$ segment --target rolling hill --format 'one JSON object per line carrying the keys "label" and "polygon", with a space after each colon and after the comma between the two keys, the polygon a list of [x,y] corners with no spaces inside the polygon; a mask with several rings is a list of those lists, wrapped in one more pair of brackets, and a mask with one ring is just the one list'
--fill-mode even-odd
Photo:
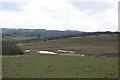
{"label": "rolling hill", "polygon": [[41,50],[47,50],[57,52],[55,51],[60,49],[65,50],[70,50],[74,51],[79,54],[92,55],[97,56],[101,55],[104,56],[102,55],[110,56],[114,56],[118,54],[118,36],[116,35],[102,35],[98,36],[93,36],[77,37],[72,37],[68,38],[60,39],[45,41],[39,41],[39,40],[28,44],[26,43],[18,46],[24,50],[27,49],[29,49],[33,51],[33,53],[36,53],[36,51]]}

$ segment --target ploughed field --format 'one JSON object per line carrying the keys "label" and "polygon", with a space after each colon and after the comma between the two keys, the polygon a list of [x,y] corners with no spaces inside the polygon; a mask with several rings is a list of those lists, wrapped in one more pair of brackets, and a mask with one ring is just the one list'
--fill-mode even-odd
{"label": "ploughed field", "polygon": [[[117,48],[118,43],[118,41],[117,43],[118,37],[115,35],[101,35],[99,36],[79,37],[75,37],[63,39],[59,39],[46,41],[38,41],[30,43],[18,44],[21,49],[26,50],[31,50],[31,52],[28,52],[21,56],[3,56],[3,66],[2,64],[3,70],[3,74],[2,76],[6,78],[109,78],[117,78],[118,76],[118,55],[117,57],[118,51],[118,46]],[[37,53],[37,51],[51,51],[57,53],[57,49],[58,50],[62,50],[75,51],[76,54],[84,54],[85,56],[86,57],[77,56],[73,56],[53,55],[42,55]],[[58,54],[62,54],[63,53],[59,53],[58,51]]]}

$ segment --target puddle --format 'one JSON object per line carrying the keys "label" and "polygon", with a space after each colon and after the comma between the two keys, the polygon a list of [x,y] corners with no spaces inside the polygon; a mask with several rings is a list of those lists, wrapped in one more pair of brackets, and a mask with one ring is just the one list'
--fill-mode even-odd
{"label": "puddle", "polygon": [[68,53],[72,53],[76,51],[72,51],[60,50],[56,50],[59,52]]}
{"label": "puddle", "polygon": [[23,52],[27,52],[25,53],[30,52],[31,52],[31,50],[26,50]]}
{"label": "puddle", "polygon": [[37,51],[37,53],[44,54],[57,54],[57,53],[49,51]]}

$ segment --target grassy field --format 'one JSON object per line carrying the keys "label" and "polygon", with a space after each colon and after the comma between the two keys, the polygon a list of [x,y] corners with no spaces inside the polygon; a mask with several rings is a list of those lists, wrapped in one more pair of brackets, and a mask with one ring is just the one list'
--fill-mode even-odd
{"label": "grassy field", "polygon": [[19,41],[26,40],[33,39],[33,37],[31,37],[20,35],[13,35],[11,36],[6,36],[2,37],[2,40],[9,41],[7,40],[11,41],[16,42],[14,41]]}
{"label": "grassy field", "polygon": [[118,61],[116,57],[104,58],[83,58],[71,56],[54,56],[42,55],[40,56],[32,56],[26,57],[28,56],[20,57],[3,57],[3,77],[8,78],[109,78],[117,78],[118,76]]}
{"label": "grassy field", "polygon": [[[112,36],[108,35],[102,35],[97,37],[96,36],[82,37],[77,37],[62,39],[46,41],[39,41],[28,44],[27,43],[19,45],[20,48],[24,50],[27,49],[33,50],[32,51],[32,52],[22,56],[17,57],[13,56],[3,56],[3,77],[8,78],[68,78],[108,78],[106,77],[113,78],[117,78],[118,76],[118,57],[113,55],[118,53],[118,49],[117,44],[118,46],[118,40],[116,35]],[[88,55],[87,57],[81,58],[83,57],[77,56],[69,56],[51,55],[45,55],[35,54],[37,50],[47,50],[56,51],[57,49],[72,50],[76,51],[78,53]],[[102,57],[106,54],[111,54],[114,56],[106,57]],[[97,56],[104,55],[101,57],[96,57],[93,55],[99,55]],[[89,57],[90,53],[93,57]]]}
{"label": "grassy field", "polygon": [[82,37],[77,37],[62,39],[47,41],[40,41],[34,42],[30,44],[26,44],[20,45],[20,48],[24,50],[26,49],[30,49],[31,50],[35,53],[38,50],[48,50],[55,51],[59,49],[68,50],[72,50],[77,52],[78,53],[89,55],[96,55],[100,56],[98,55],[109,54],[114,55],[118,53],[118,36],[116,35],[112,36],[108,35],[102,35],[98,37],[94,36]]}

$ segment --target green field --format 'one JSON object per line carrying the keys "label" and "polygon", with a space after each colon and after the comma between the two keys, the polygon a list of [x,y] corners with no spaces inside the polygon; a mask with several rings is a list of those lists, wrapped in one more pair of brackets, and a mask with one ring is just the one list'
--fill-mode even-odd
{"label": "green field", "polygon": [[118,61],[116,57],[106,58],[83,58],[71,56],[49,56],[45,55],[47,56],[40,56],[26,57],[4,57],[3,60],[3,77],[8,78],[109,78],[117,78],[118,76]]}
{"label": "green field", "polygon": [[[32,50],[32,52],[30,53],[25,53],[26,55],[16,57],[14,56],[3,56],[3,77],[8,78],[117,78],[118,76],[118,56],[117,58],[118,50],[118,46],[117,48],[118,43],[118,39],[117,35],[112,36],[108,35],[103,35],[96,37],[97,36],[79,37],[75,37],[63,39],[59,39],[47,41],[39,41],[33,42],[29,44],[28,43],[24,43],[18,46],[23,50],[28,49]],[[54,51],[54,52],[58,49],[71,50],[75,51],[80,54],[85,54],[86,56],[87,57],[73,56],[69,56],[51,55],[44,55],[36,54],[36,51],[39,50],[47,50]],[[106,56],[106,54],[110,54],[113,56]]]}
{"label": "green field", "polygon": [[9,36],[2,36],[2,40],[6,41],[10,41],[14,42],[19,41],[17,42],[24,40],[34,39],[32,38],[34,37],[30,37],[21,35],[13,35]]}

